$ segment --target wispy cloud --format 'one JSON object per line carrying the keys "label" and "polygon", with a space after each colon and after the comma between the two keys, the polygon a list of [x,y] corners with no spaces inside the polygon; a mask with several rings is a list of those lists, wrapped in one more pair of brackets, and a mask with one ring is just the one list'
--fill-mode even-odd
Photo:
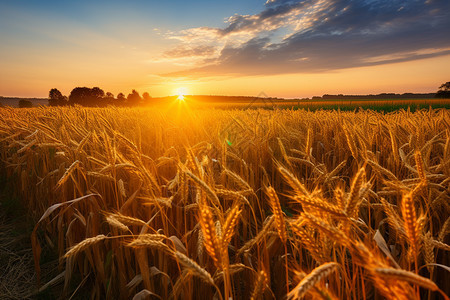
{"label": "wispy cloud", "polygon": [[169,38],[178,40],[180,45],[164,53],[165,59],[175,59],[197,57],[196,66],[167,76],[188,76],[195,77],[225,75],[248,75],[319,72],[346,68],[413,60],[448,54],[450,50],[450,0],[413,0],[409,1],[391,0],[367,0],[363,1],[339,0],[305,0],[301,1],[281,0],[267,0],[265,9],[257,15],[235,15],[228,18],[223,28],[202,27],[187,29],[177,33],[170,34]]}
{"label": "wispy cloud", "polygon": [[199,56],[209,56],[215,53],[216,52],[216,48],[212,46],[206,45],[191,46],[187,45],[180,45],[170,50],[164,52],[163,56],[165,57],[172,58],[188,57]]}

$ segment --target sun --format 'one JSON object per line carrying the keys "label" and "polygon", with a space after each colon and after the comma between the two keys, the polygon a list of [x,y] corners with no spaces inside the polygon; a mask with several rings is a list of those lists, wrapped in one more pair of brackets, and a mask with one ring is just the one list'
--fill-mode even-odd
{"label": "sun", "polygon": [[184,101],[185,99],[185,97],[184,97],[187,93],[187,88],[183,87],[180,87],[175,90],[175,94],[179,96],[178,97],[177,100]]}

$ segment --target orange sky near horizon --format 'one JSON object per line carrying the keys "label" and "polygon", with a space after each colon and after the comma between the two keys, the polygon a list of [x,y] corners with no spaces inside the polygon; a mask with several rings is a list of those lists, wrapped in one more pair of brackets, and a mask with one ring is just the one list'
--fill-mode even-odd
{"label": "orange sky near horizon", "polygon": [[[137,69],[120,71],[120,69],[112,70],[107,68],[87,73],[82,70],[65,74],[49,70],[45,71],[28,68],[14,70],[18,74],[1,74],[0,96],[34,97],[45,98],[51,88],[56,87],[65,95],[69,95],[71,90],[77,86],[99,87],[116,95],[122,91],[126,96],[133,88],[142,93],[148,91],[152,97],[175,95],[178,88],[185,88],[187,94],[206,95],[232,95],[255,96],[263,92],[269,96],[289,98],[298,98],[320,96],[327,93],[332,94],[374,94],[387,92],[402,93],[408,92],[419,93],[435,92],[442,83],[450,80],[450,55],[412,61],[373,66],[344,69],[321,73],[242,76],[221,76],[191,80],[176,79],[146,75]],[[72,68],[76,69],[76,62]]]}

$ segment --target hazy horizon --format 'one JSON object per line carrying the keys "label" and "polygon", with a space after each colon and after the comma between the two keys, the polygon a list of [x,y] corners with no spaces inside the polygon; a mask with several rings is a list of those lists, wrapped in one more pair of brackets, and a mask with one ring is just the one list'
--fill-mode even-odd
{"label": "hazy horizon", "polygon": [[[307,97],[283,97],[265,94],[265,92],[262,92],[258,95],[237,95],[239,94],[234,95],[232,94],[228,95],[216,94],[185,94],[182,96],[191,97],[201,96],[224,97],[265,97],[264,95],[270,98],[291,99],[296,99],[317,97],[321,97],[325,95],[332,95],[355,96],[368,96],[373,95],[375,96],[381,94],[395,94],[399,95],[404,94],[429,94],[436,93],[436,91],[420,92],[411,92],[407,91],[401,92],[392,92],[386,91],[388,92],[372,93],[346,94],[347,93],[330,93],[318,94]],[[0,97],[4,98],[31,99],[35,99],[44,100],[48,99],[48,95],[40,97],[36,96],[22,96],[0,95]],[[177,97],[177,94],[169,94],[171,95],[152,96],[152,98],[156,98]],[[62,94],[68,97],[70,93]],[[117,98],[117,93],[113,95]],[[127,96],[128,92],[123,95]],[[143,94],[138,91],[141,96]]]}

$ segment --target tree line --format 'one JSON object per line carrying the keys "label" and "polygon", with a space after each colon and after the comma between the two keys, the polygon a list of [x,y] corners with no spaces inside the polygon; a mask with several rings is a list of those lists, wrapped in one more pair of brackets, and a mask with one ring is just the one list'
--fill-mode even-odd
{"label": "tree line", "polygon": [[147,91],[140,95],[134,88],[131,93],[126,97],[123,93],[119,93],[116,98],[111,92],[104,92],[101,88],[97,87],[90,88],[86,87],[77,87],[73,89],[68,97],[63,95],[58,89],[54,88],[49,91],[49,106],[56,106],[77,105],[95,107],[105,107],[109,105],[120,106],[138,106],[144,104],[148,104],[152,98]]}
{"label": "tree line", "polygon": [[405,93],[401,94],[391,93],[384,93],[373,95],[374,94],[364,95],[345,95],[341,94],[335,95],[325,94],[322,96],[316,96],[312,97],[312,100],[327,99],[335,100],[336,99],[396,99],[412,99],[437,98],[450,98],[450,82],[446,82],[440,86],[436,93]]}
{"label": "tree line", "polygon": [[[147,91],[140,95],[134,88],[131,93],[126,97],[123,93],[119,93],[116,98],[111,92],[104,92],[101,88],[97,87],[90,88],[86,87],[77,87],[73,89],[68,97],[63,95],[57,88],[54,88],[49,91],[48,102],[50,106],[56,106],[77,105],[97,107],[105,107],[109,105],[120,106],[136,106],[149,104],[152,102],[152,98]],[[406,98],[427,97],[446,98],[450,98],[450,82],[446,82],[439,87],[438,91],[434,94],[414,94],[408,93],[400,95],[398,94],[390,94],[368,95],[367,97],[372,99],[377,97],[394,98],[393,95]],[[225,98],[228,100],[251,98],[252,97],[222,96],[196,96],[197,98],[207,100],[212,103],[213,98]],[[354,96],[350,95],[327,95],[327,94],[322,97],[314,97],[312,98],[323,99],[332,98],[334,99],[342,97],[349,98],[353,97],[357,98],[361,98],[361,95]],[[28,99],[20,99],[18,106],[24,108],[33,106],[33,102]],[[17,98],[0,97],[0,101],[3,99],[15,99]],[[273,100],[284,100],[281,98],[270,98]],[[157,101],[156,97],[153,101]],[[3,106],[1,102],[0,107]]]}

